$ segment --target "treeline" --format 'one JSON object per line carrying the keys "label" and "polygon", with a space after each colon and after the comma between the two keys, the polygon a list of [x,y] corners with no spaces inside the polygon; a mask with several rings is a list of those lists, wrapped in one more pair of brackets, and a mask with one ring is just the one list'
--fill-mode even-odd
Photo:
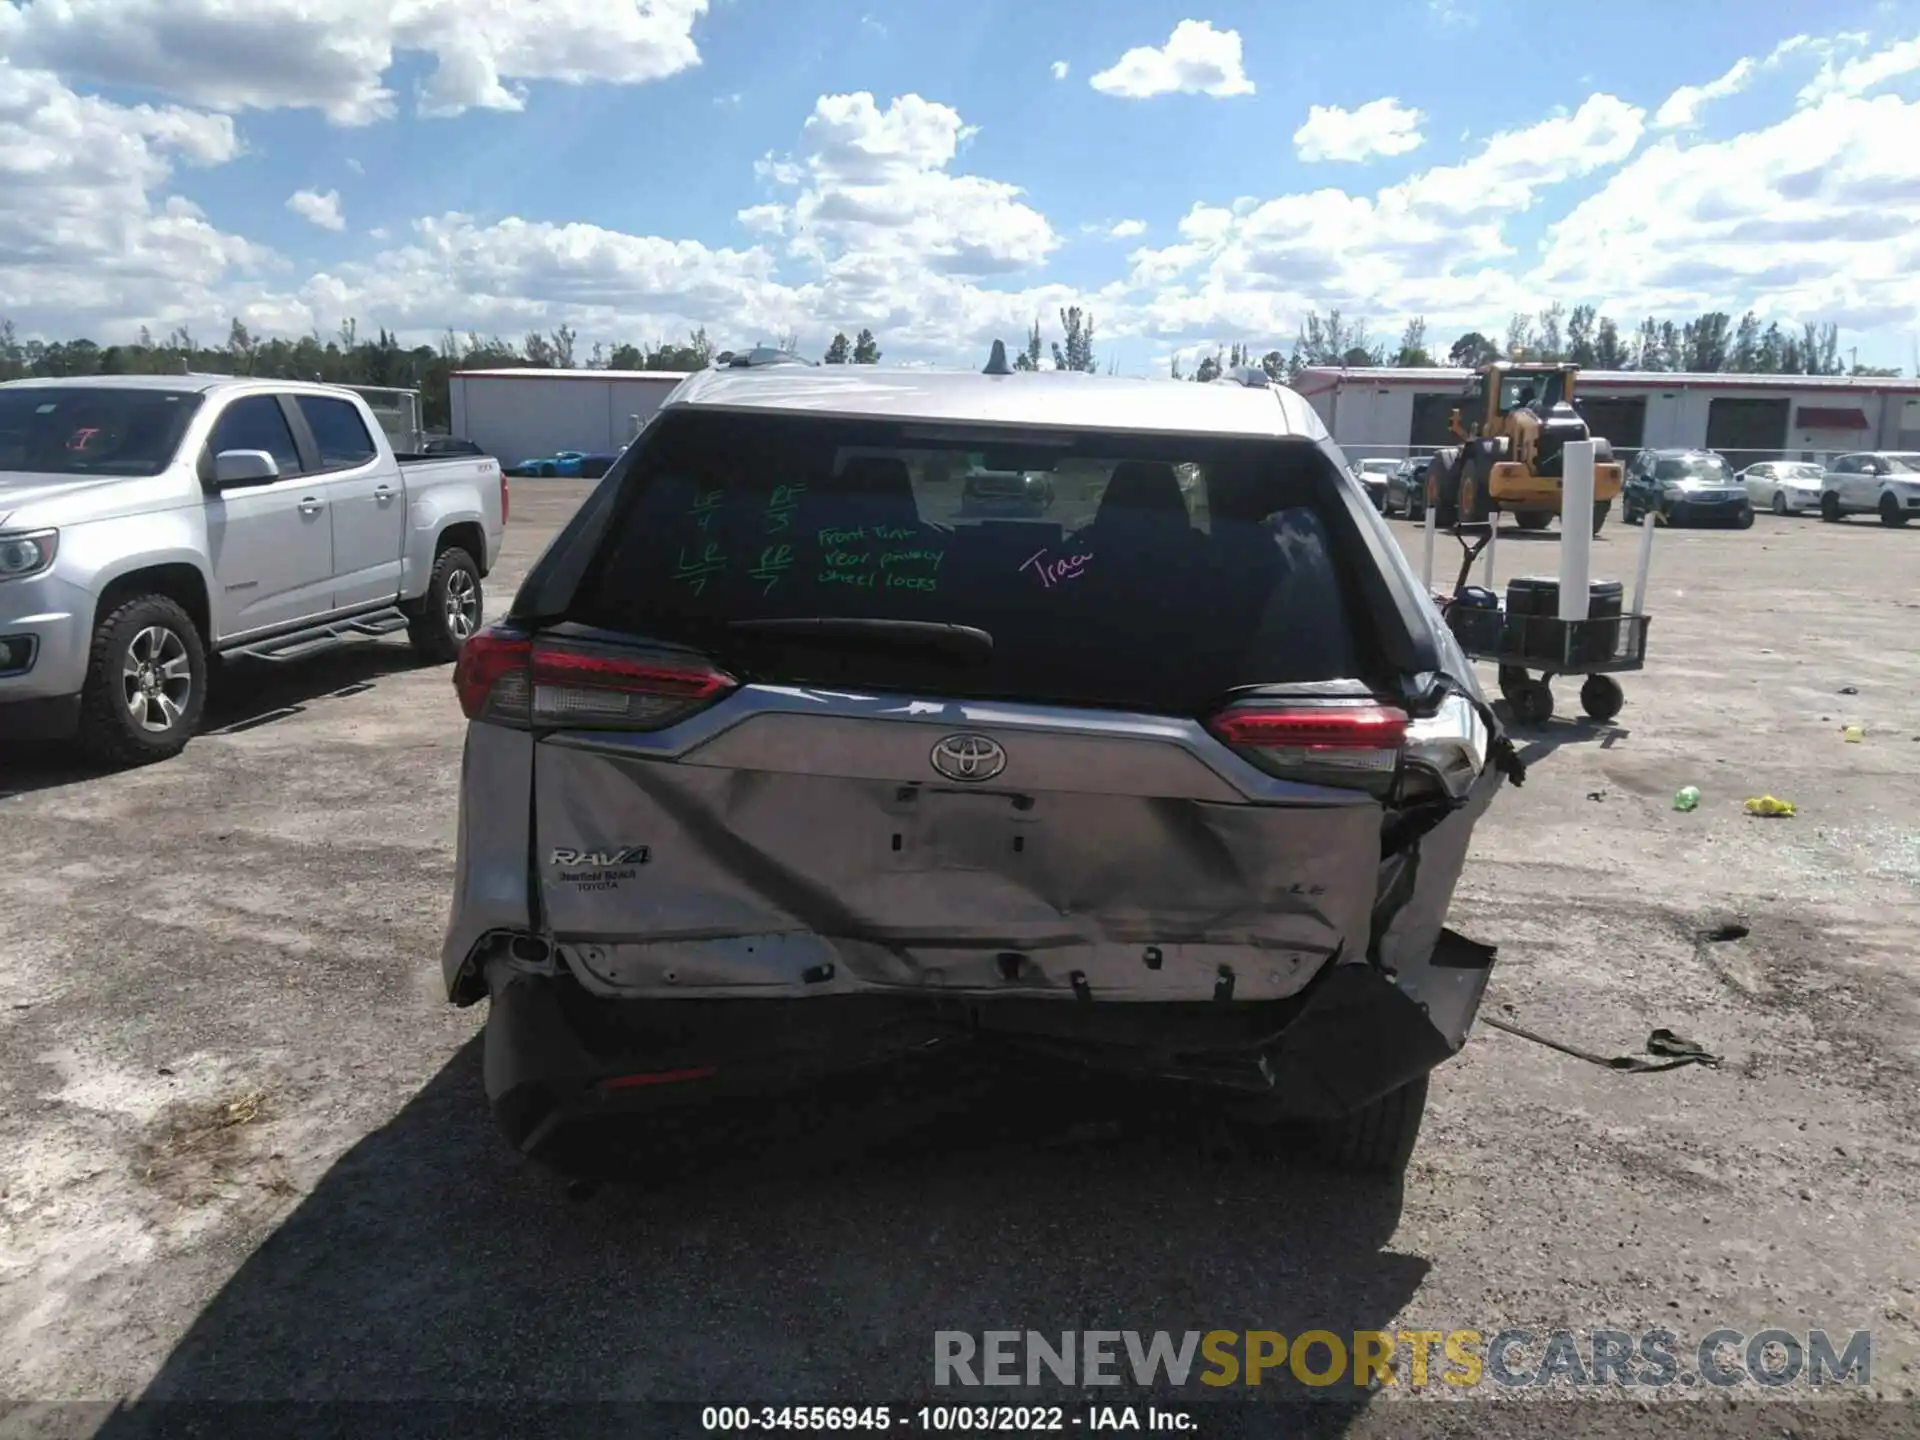
{"label": "treeline", "polygon": [[[161,374],[197,371],[419,390],[427,427],[442,429],[450,424],[449,376],[456,370],[513,367],[692,373],[724,356],[702,327],[683,340],[644,345],[594,343],[583,355],[571,327],[527,333],[519,342],[448,330],[435,345],[402,346],[384,326],[368,339],[350,318],[332,336],[258,337],[235,318],[222,342],[201,341],[182,325],[157,341],[144,327],[133,344],[101,346],[89,339],[19,341],[13,323],[0,318],[0,380],[104,374]],[[1428,346],[1425,319],[1408,321],[1396,346],[1372,337],[1365,320],[1310,311],[1287,352],[1234,343],[1202,357],[1189,377],[1174,357],[1172,377],[1209,382],[1231,367],[1258,366],[1276,380],[1291,379],[1307,366],[1477,366],[1496,359],[1567,360],[1591,369],[1722,373],[1898,376],[1899,370],[1843,363],[1837,325],[1810,323],[1789,327],[1715,311],[1678,323],[1649,316],[1629,333],[1588,304],[1566,309],[1557,303],[1534,314],[1514,314],[1500,343],[1477,330],[1460,335],[1439,358]],[[1019,370],[1036,371],[1048,357],[1059,370],[1096,372],[1094,315],[1076,306],[1059,310],[1062,339],[1048,342],[1037,318],[1011,362]],[[836,331],[821,358],[828,364],[878,364],[883,353],[871,329],[860,329],[854,339]],[[788,333],[776,347],[797,354],[799,337]]]}
{"label": "treeline", "polygon": [[[666,371],[688,373],[708,367],[721,355],[703,327],[681,342],[662,341],[648,346],[594,344],[583,353],[571,328],[529,333],[518,342],[448,330],[435,345],[404,346],[384,327],[366,339],[353,319],[343,323],[332,337],[316,332],[295,339],[257,337],[236,318],[222,342],[201,341],[183,325],[157,341],[144,327],[133,344],[100,346],[88,338],[65,341],[19,340],[13,322],[0,319],[0,380],[110,374],[218,373],[419,390],[425,426],[433,430],[450,426],[449,375],[458,370],[512,367]],[[861,330],[855,342],[836,334],[826,357],[829,362],[878,363],[881,351],[871,331]],[[797,338],[790,335],[779,340],[780,349],[796,350]]]}
{"label": "treeline", "polygon": [[[1408,322],[1396,347],[1372,338],[1365,321],[1345,319],[1339,310],[1308,313],[1289,353],[1271,350],[1255,359],[1251,347],[1236,343],[1202,358],[1190,379],[1207,381],[1232,368],[1257,365],[1274,379],[1294,377],[1307,366],[1430,367],[1442,364],[1472,368],[1497,360],[1569,361],[1585,368],[1608,371],[1897,376],[1901,370],[1843,363],[1837,324],[1811,322],[1784,329],[1777,321],[1763,326],[1751,310],[1735,322],[1728,313],[1713,311],[1680,323],[1649,316],[1630,334],[1590,304],[1566,308],[1557,303],[1539,312],[1513,314],[1501,343],[1476,330],[1459,336],[1439,360],[1428,347],[1424,317]],[[1172,365],[1173,378],[1184,378],[1177,356]]]}

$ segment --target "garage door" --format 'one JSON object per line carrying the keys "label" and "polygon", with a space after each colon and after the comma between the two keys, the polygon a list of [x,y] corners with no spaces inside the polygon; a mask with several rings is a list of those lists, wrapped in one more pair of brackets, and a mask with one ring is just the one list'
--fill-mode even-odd
{"label": "garage door", "polygon": [[1637,451],[1643,443],[1645,422],[1646,401],[1644,397],[1623,398],[1600,396],[1577,396],[1575,404],[1594,436],[1607,439],[1617,452]]}
{"label": "garage door", "polygon": [[1706,447],[1722,454],[1737,470],[1755,462],[1780,458],[1786,445],[1790,404],[1788,399],[1725,398],[1710,401]]}
{"label": "garage door", "polygon": [[1460,392],[1454,392],[1417,394],[1414,398],[1411,431],[1407,443],[1417,450],[1437,447],[1453,443],[1454,439],[1448,428],[1450,413],[1465,404]]}

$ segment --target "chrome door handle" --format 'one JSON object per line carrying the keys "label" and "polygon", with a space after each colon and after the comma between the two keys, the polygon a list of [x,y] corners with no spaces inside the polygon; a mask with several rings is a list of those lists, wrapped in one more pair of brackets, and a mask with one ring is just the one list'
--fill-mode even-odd
{"label": "chrome door handle", "polygon": [[396,493],[391,486],[385,484],[376,487],[374,493],[378,501],[384,503],[392,499]]}
{"label": "chrome door handle", "polygon": [[322,510],[324,502],[314,497],[305,497],[300,501],[299,506],[300,513],[311,516],[317,514]]}

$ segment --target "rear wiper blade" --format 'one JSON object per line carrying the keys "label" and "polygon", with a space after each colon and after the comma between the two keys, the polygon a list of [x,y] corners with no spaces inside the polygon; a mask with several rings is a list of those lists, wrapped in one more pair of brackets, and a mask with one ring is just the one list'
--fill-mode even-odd
{"label": "rear wiper blade", "polygon": [[994,640],[990,633],[976,627],[947,623],[863,617],[823,616],[732,620],[728,628],[741,634],[836,649],[940,656],[967,663],[985,664],[992,658]]}

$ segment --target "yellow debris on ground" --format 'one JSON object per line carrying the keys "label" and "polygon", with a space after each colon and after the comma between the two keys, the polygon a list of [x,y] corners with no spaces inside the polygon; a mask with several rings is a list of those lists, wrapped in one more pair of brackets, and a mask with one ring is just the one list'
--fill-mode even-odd
{"label": "yellow debris on ground", "polygon": [[1791,817],[1797,813],[1797,808],[1793,803],[1768,795],[1750,798],[1745,801],[1745,808],[1748,814],[1764,817]]}

